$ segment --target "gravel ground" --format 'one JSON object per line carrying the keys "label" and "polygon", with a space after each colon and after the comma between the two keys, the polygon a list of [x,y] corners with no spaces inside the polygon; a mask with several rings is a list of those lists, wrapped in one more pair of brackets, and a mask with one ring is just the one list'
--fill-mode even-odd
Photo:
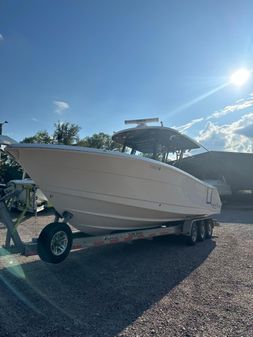
{"label": "gravel ground", "polygon": [[[36,257],[27,258],[16,255],[0,257],[0,337],[9,336],[21,337],[109,336],[141,336],[187,337],[194,336],[205,337],[233,336],[244,337],[253,337],[253,208],[242,208],[230,209],[226,207],[219,218],[221,226],[215,228],[214,238],[203,242],[193,247],[185,246],[184,242],[178,238],[161,238],[90,249],[86,251],[73,252],[63,264],[55,265],[44,264]],[[22,237],[31,239],[35,232],[35,227],[30,219],[21,226]],[[47,214],[41,214],[37,220],[37,230],[53,218]],[[0,225],[0,244],[3,239],[4,231]]]}

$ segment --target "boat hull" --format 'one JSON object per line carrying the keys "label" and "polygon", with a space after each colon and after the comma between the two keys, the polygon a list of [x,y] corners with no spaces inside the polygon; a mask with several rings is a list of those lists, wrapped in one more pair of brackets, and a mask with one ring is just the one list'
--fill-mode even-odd
{"label": "boat hull", "polygon": [[33,179],[60,214],[68,210],[73,216],[69,223],[81,231],[90,234],[98,234],[120,230],[131,230],[152,227],[176,220],[197,217],[209,216],[220,212],[221,203],[217,190],[211,186],[202,182],[196,178],[174,167],[150,159],[114,152],[68,146],[19,144],[10,146],[6,149],[23,167]]}

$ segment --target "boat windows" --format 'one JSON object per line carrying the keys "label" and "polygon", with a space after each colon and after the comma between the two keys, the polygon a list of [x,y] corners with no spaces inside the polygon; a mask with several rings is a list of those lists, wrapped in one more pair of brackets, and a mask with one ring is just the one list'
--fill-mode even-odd
{"label": "boat windows", "polygon": [[114,134],[112,138],[116,142],[123,145],[122,152],[134,155],[139,155],[166,163],[173,164],[177,159],[177,161],[183,158],[183,154],[188,150],[199,148],[199,144],[187,136],[180,134],[177,130],[161,126],[139,126],[137,127],[120,131]]}

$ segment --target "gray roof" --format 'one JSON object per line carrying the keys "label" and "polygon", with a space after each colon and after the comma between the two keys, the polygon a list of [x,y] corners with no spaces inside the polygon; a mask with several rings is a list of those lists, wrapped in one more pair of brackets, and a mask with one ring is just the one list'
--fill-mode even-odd
{"label": "gray roof", "polygon": [[175,163],[175,166],[193,175],[202,180],[209,179],[217,179],[224,177],[229,185],[235,190],[253,189],[253,153],[228,152],[224,151],[210,151],[190,157],[185,158]]}
{"label": "gray roof", "polygon": [[8,145],[17,143],[16,141],[8,136],[2,135],[0,135],[0,145]]}

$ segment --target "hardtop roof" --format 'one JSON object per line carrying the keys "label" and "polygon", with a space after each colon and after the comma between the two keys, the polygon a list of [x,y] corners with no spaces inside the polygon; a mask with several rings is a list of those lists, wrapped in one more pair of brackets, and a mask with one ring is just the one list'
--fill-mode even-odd
{"label": "hardtop roof", "polygon": [[139,127],[125,129],[115,133],[112,137],[113,140],[118,143],[139,151],[143,153],[153,153],[155,145],[157,147],[159,153],[159,148],[165,148],[167,152],[175,152],[181,150],[189,150],[193,149],[200,148],[200,144],[196,142],[196,141],[174,129],[166,127],[160,126],[137,126]]}

